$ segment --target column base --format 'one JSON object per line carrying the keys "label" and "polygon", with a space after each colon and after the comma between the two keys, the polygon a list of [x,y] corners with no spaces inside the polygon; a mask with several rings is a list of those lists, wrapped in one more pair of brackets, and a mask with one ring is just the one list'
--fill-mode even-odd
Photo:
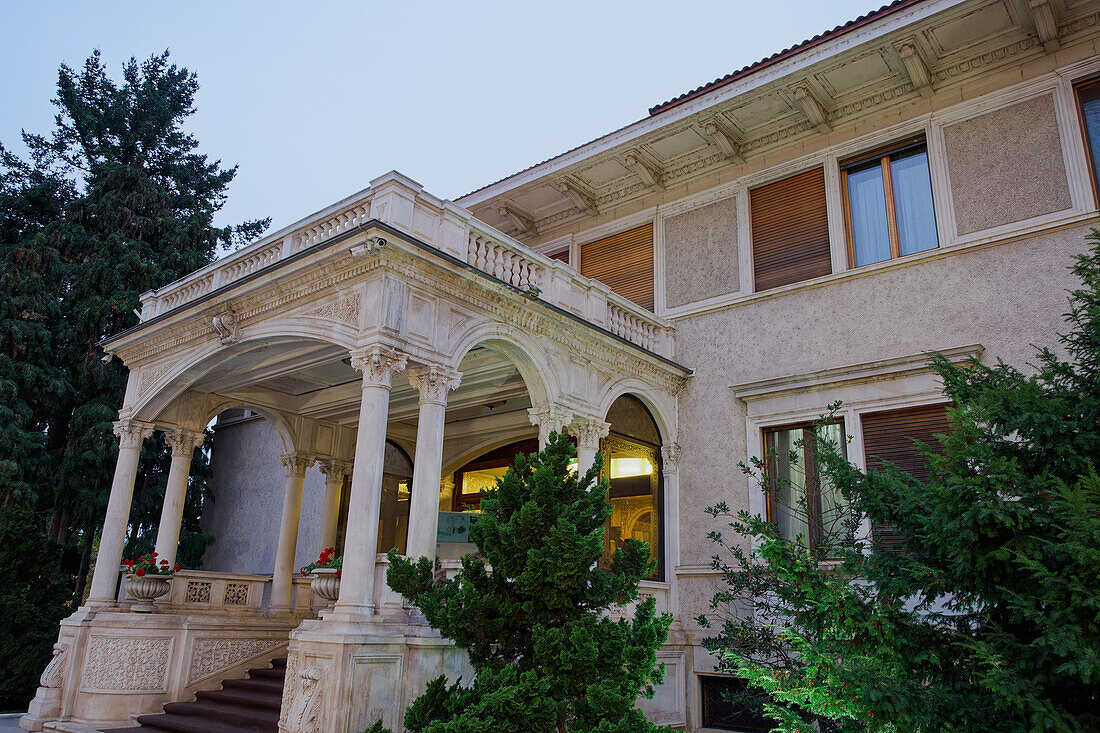
{"label": "column base", "polygon": [[426,689],[428,682],[442,674],[453,680],[461,677],[470,681],[473,675],[465,654],[426,625],[409,622],[407,618],[386,620],[385,615],[366,616],[333,609],[318,620],[307,620],[291,634],[279,731],[322,730],[332,733],[360,733],[379,720],[396,733],[403,731],[404,710]]}
{"label": "column base", "polygon": [[42,731],[45,723],[55,721],[60,717],[62,690],[58,688],[39,687],[34,698],[28,708],[28,712],[19,719],[19,726],[22,730],[31,731]]}

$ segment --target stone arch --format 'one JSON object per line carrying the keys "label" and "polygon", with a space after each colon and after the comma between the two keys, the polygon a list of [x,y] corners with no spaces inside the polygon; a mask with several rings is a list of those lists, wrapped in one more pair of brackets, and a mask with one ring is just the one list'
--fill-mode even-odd
{"label": "stone arch", "polygon": [[208,373],[219,362],[241,356],[268,346],[299,341],[308,341],[349,349],[354,348],[341,340],[331,339],[313,329],[303,328],[302,324],[291,321],[286,328],[272,326],[262,329],[252,329],[238,342],[226,345],[216,341],[210,341],[186,352],[187,357],[172,365],[152,382],[147,390],[139,389],[134,402],[127,406],[136,419],[154,421],[169,404],[183,395]]}
{"label": "stone arch", "polygon": [[663,404],[664,400],[657,399],[653,395],[653,389],[637,379],[625,379],[614,383],[606,390],[598,404],[598,414],[605,419],[613,403],[622,396],[629,395],[639,400],[649,412],[657,427],[663,446],[676,441],[674,398],[668,397],[668,405]]}
{"label": "stone arch", "polygon": [[522,377],[533,404],[556,400],[560,392],[550,361],[550,355],[541,349],[537,341],[513,326],[499,323],[482,323],[466,331],[458,340],[452,356],[450,367],[457,369],[466,354],[476,346],[484,344],[497,349],[513,362]]}
{"label": "stone arch", "polygon": [[297,435],[291,423],[279,412],[256,406],[245,401],[233,398],[223,398],[219,396],[218,400],[205,407],[201,424],[205,426],[216,417],[227,410],[237,408],[245,408],[259,415],[272,425],[279,437],[285,453],[293,453],[297,446]]}
{"label": "stone arch", "polygon": [[518,437],[514,435],[501,435],[476,445],[449,459],[448,463],[443,468],[441,475],[446,476],[460,469],[468,463],[487,453],[523,440],[537,436],[537,429],[533,425],[530,435],[525,435]]}

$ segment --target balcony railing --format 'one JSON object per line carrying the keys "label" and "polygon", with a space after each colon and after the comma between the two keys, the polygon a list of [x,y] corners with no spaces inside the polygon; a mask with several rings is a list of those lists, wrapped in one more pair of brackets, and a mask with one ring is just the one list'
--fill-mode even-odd
{"label": "balcony railing", "polygon": [[666,357],[673,357],[672,327],[666,321],[612,292],[602,283],[582,276],[567,264],[548,258],[479,220],[460,206],[434,198],[398,174],[390,174],[371,183],[374,188],[247,246],[175,282],[142,295],[142,321],[162,315],[329,240],[371,220],[381,221],[418,239],[519,290],[554,305],[643,348]]}

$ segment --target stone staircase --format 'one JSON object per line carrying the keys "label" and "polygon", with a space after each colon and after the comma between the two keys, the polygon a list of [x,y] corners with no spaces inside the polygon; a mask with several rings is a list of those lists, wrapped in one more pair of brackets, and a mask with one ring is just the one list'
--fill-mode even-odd
{"label": "stone staircase", "polygon": [[112,729],[109,733],[149,733],[153,731],[169,731],[179,733],[277,733],[286,667],[286,658],[272,660],[271,668],[250,669],[246,679],[230,679],[222,681],[222,689],[197,692],[195,701],[165,704],[163,713],[137,717],[138,727]]}

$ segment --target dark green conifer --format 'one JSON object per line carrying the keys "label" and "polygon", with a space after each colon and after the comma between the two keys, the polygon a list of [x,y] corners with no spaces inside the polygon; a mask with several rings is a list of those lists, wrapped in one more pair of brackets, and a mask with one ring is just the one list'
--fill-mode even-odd
{"label": "dark green conifer", "polygon": [[[606,498],[609,483],[600,481],[600,460],[582,477],[569,469],[576,450],[568,436],[553,434],[546,449],[529,457],[520,455],[495,488],[482,496],[481,513],[470,534],[479,554],[466,556],[455,579],[436,581],[433,560],[424,557],[413,563],[391,552],[387,583],[422,610],[430,624],[467,653],[476,675],[473,681],[434,680],[406,714],[406,729],[428,733],[490,732],[497,733],[649,733],[661,730],[633,706],[640,695],[649,695],[664,676],[655,654],[666,638],[671,615],[657,615],[652,597],[637,602],[639,582],[652,572],[648,543],[628,539],[608,568],[600,568],[604,527],[612,509]],[[619,612],[626,616],[633,603],[633,618],[614,618]]]}

